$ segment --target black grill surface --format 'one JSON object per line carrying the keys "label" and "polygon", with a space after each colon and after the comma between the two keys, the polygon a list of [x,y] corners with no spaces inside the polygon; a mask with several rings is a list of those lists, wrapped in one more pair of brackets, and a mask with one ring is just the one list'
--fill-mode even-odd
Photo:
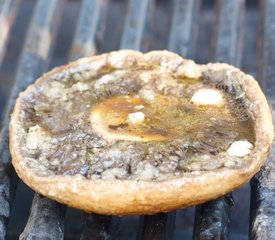
{"label": "black grill surface", "polygon": [[161,239],[240,239],[270,240],[275,238],[275,153],[273,149],[266,163],[251,181],[251,187],[247,184],[241,189],[214,200],[195,207],[149,216],[118,217],[84,213],[57,203],[31,191],[19,180],[10,163],[10,156],[8,148],[8,127],[10,115],[17,95],[44,72],[53,67],[81,57],[123,48],[145,51],[156,49],[166,49],[176,52],[186,58],[192,58],[199,63],[206,63],[210,61],[226,62],[237,66],[256,77],[267,95],[271,106],[275,109],[275,0],[246,1],[240,0],[218,0],[214,1],[202,0],[81,0],[0,0],[0,112],[1,116],[0,143],[0,239],[83,239],[142,239],[146,240]]}

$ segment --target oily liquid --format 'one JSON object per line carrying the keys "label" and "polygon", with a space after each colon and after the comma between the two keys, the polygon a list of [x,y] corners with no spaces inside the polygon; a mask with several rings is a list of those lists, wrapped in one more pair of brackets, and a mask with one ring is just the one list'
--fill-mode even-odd
{"label": "oily liquid", "polygon": [[[140,73],[137,69],[115,77],[113,83],[100,85],[100,89],[95,87],[100,76],[81,82],[88,85],[88,90],[79,91],[72,86],[80,83],[72,78],[65,81],[59,91],[63,91],[65,98],[49,98],[38,92],[31,101],[27,99],[25,110],[26,115],[25,126],[27,133],[30,126],[39,125],[45,134],[51,137],[54,141],[48,143],[50,150],[45,151],[39,149],[29,156],[44,162],[48,169],[58,174],[73,175],[79,173],[89,178],[103,176],[104,172],[113,168],[122,170],[127,173],[115,178],[126,179],[142,179],[139,174],[143,167],[153,168],[160,174],[149,179],[170,179],[170,174],[180,174],[187,171],[216,169],[223,166],[227,161],[225,155],[219,157],[219,153],[225,153],[232,142],[240,140],[247,140],[253,144],[255,141],[252,117],[246,114],[248,110],[245,104],[237,102],[233,93],[220,90],[224,98],[224,104],[220,106],[211,105],[203,106],[192,104],[191,99],[196,89],[214,87],[210,85],[204,84],[202,79],[166,79],[162,75],[153,77],[146,85],[139,79]],[[93,112],[100,112],[100,123],[107,135],[100,134],[93,125],[90,117]],[[143,89],[154,89],[155,98],[151,101],[143,99],[139,92]],[[105,141],[108,135],[139,136],[138,140],[124,140],[120,137],[115,141]],[[138,123],[132,123],[129,119],[129,113],[143,112],[144,120]],[[235,164],[241,164],[245,159],[236,159]],[[104,161],[109,162],[111,158],[113,165],[103,165]],[[181,83],[184,87],[183,92],[179,92]],[[156,88],[164,84],[164,90]],[[106,69],[102,75],[112,70]],[[43,90],[48,90],[49,86],[45,86]],[[210,159],[205,159],[206,154]],[[116,158],[114,153],[118,153]]]}
{"label": "oily liquid", "polygon": [[[209,141],[209,138],[216,138],[211,140],[216,145],[220,145],[221,148],[226,147],[234,138],[247,140],[253,143],[253,129],[251,120],[243,121],[238,120],[233,111],[226,102],[223,106],[198,106],[191,103],[189,99],[185,98],[180,98],[169,96],[157,95],[153,101],[147,102],[142,99],[137,95],[133,96],[116,96],[103,101],[97,105],[94,109],[102,111],[102,120],[109,132],[119,135],[132,135],[141,137],[150,136],[156,136],[163,141],[171,141],[177,139],[181,139],[181,141],[189,143],[191,141],[199,140],[205,142]],[[127,120],[128,115],[136,112],[142,112],[145,117],[143,121],[139,123],[132,123]]]}

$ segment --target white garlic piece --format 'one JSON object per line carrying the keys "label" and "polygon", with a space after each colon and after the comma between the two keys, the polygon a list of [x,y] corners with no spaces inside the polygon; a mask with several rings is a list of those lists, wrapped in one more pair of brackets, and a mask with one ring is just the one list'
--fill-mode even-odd
{"label": "white garlic piece", "polygon": [[227,152],[230,156],[243,157],[249,154],[252,150],[253,149],[253,145],[249,142],[245,140],[239,140],[241,141],[237,141],[233,142],[227,151]]}
{"label": "white garlic piece", "polygon": [[140,123],[144,121],[145,117],[144,113],[140,112],[136,112],[128,114],[128,122],[132,124],[136,124]]}
{"label": "white garlic piece", "polygon": [[200,89],[192,96],[191,101],[192,102],[197,105],[221,105],[223,102],[223,97],[221,93],[217,90],[211,89]]}

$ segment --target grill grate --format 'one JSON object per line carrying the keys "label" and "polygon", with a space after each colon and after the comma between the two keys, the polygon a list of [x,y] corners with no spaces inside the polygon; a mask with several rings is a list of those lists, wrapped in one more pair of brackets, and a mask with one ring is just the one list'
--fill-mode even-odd
{"label": "grill grate", "polygon": [[[275,162],[274,141],[273,143],[273,147],[269,156],[265,164],[262,168],[260,172],[255,175],[251,182],[251,187],[250,234],[250,238],[254,240],[267,239],[275,239],[275,195],[275,183],[274,179],[275,173]],[[272,114],[274,119],[275,113],[274,95],[275,85],[275,25],[275,0],[267,0],[261,2],[260,8],[262,13],[261,18],[260,35],[259,42],[260,44],[258,78],[260,80],[260,84],[265,91],[272,107]]]}
{"label": "grill grate", "polygon": [[38,194],[35,194],[33,200],[30,215],[27,223],[23,233],[20,235],[20,239],[35,239],[37,236],[41,239],[63,239],[64,233],[64,224],[65,210],[66,210],[65,206],[55,202],[42,196]]}
{"label": "grill grate", "polygon": [[[8,128],[9,116],[18,93],[31,83],[48,68],[59,28],[60,16],[66,0],[36,0],[35,6],[15,76],[14,85],[2,116],[0,138],[0,206],[0,239],[5,239],[7,232],[7,226],[15,195],[18,179],[14,171],[10,166],[10,157],[8,149]],[[215,16],[213,42],[213,60],[225,62],[240,66],[243,40],[243,24],[245,8],[245,0],[217,0]],[[266,164],[251,182],[250,239],[275,239],[275,190],[274,177],[275,173],[274,150],[273,150]],[[100,51],[107,22],[107,17],[110,6],[114,0],[82,0],[76,28],[68,60],[90,55]],[[177,52],[185,57],[195,57],[201,6],[201,0],[173,0],[169,5],[172,14],[168,30],[167,44],[164,48]],[[139,0],[128,0],[126,9],[127,13],[125,17],[119,44],[119,48],[127,48],[145,51],[154,48],[154,40],[151,35],[156,33],[152,24],[153,15],[157,13],[157,7],[167,1]],[[19,239],[64,239],[64,220],[66,212],[66,207],[35,193],[29,219]],[[259,54],[259,75],[260,83],[266,91],[272,106],[275,106],[273,93],[275,77],[275,0],[262,0],[260,9],[261,19]],[[193,239],[229,239],[230,209],[233,204],[232,196],[230,194],[196,207]],[[176,212],[139,217],[138,239],[173,239],[176,216]],[[119,229],[120,219],[116,217],[93,214],[86,214],[84,218],[84,227],[80,239],[112,239],[116,237]],[[17,12],[23,1],[17,0],[0,1],[0,67],[4,58],[11,29]]]}

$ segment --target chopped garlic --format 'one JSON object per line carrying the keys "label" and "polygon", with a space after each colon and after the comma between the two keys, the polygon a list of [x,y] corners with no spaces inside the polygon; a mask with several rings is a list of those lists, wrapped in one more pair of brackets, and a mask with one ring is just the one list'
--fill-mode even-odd
{"label": "chopped garlic", "polygon": [[62,83],[57,81],[54,81],[50,83],[48,88],[46,88],[43,90],[45,95],[49,98],[51,99],[55,99],[59,98],[63,100],[66,100],[67,98],[66,93],[66,89],[65,89],[63,84]]}
{"label": "chopped garlic", "polygon": [[40,140],[42,136],[42,132],[41,128],[37,125],[34,126],[29,128],[29,130],[26,139],[26,147],[29,149],[33,150],[37,149],[40,143]]}
{"label": "chopped garlic", "polygon": [[136,113],[132,113],[128,114],[128,121],[129,123],[134,124],[140,123],[144,121],[145,117],[144,113],[140,112],[134,112]]}
{"label": "chopped garlic", "polygon": [[128,173],[124,170],[126,169],[118,168],[112,168],[114,169],[109,169],[105,170],[102,174],[102,179],[109,179],[107,180],[113,179],[117,179],[115,178],[121,179],[126,177],[124,176]]}
{"label": "chopped garlic", "polygon": [[126,51],[122,51],[118,52],[113,52],[109,54],[109,60],[108,58],[110,65],[116,68],[120,68],[124,66],[125,62],[127,62],[127,58],[129,55],[130,54]]}
{"label": "chopped garlic", "polygon": [[183,64],[182,64],[179,66],[178,67],[176,73],[178,76],[183,76],[189,78],[194,78],[192,79],[199,78],[201,74],[201,73],[198,66],[192,61],[189,61],[188,59],[188,61]]}
{"label": "chopped garlic", "polygon": [[85,91],[89,89],[89,85],[85,83],[79,82],[78,82],[72,86],[72,89],[75,90],[81,91]]}
{"label": "chopped garlic", "polygon": [[150,102],[152,102],[155,98],[155,94],[153,90],[147,89],[141,89],[139,92],[139,96],[144,100]]}
{"label": "chopped garlic", "polygon": [[142,73],[139,75],[140,79],[146,83],[148,83],[152,76],[150,76],[152,75],[146,72],[144,73]]}
{"label": "chopped garlic", "polygon": [[150,180],[158,177],[159,175],[159,170],[155,167],[148,163],[146,163],[140,162],[137,167],[137,168],[135,172],[136,177],[142,180]]}
{"label": "chopped garlic", "polygon": [[222,95],[218,90],[210,89],[199,89],[192,97],[191,101],[195,104],[200,105],[218,105],[222,104],[223,100],[223,96]]}
{"label": "chopped garlic", "polygon": [[95,89],[99,89],[108,84],[111,84],[116,79],[115,76],[114,76],[110,74],[105,74],[107,75],[104,75],[94,83],[96,84],[94,85]]}
{"label": "chopped garlic", "polygon": [[140,110],[144,108],[144,105],[137,105],[133,108],[136,110]]}
{"label": "chopped garlic", "polygon": [[239,140],[241,141],[237,141],[233,142],[227,151],[227,152],[230,156],[243,157],[247,155],[252,151],[253,145],[249,142],[245,140]]}

